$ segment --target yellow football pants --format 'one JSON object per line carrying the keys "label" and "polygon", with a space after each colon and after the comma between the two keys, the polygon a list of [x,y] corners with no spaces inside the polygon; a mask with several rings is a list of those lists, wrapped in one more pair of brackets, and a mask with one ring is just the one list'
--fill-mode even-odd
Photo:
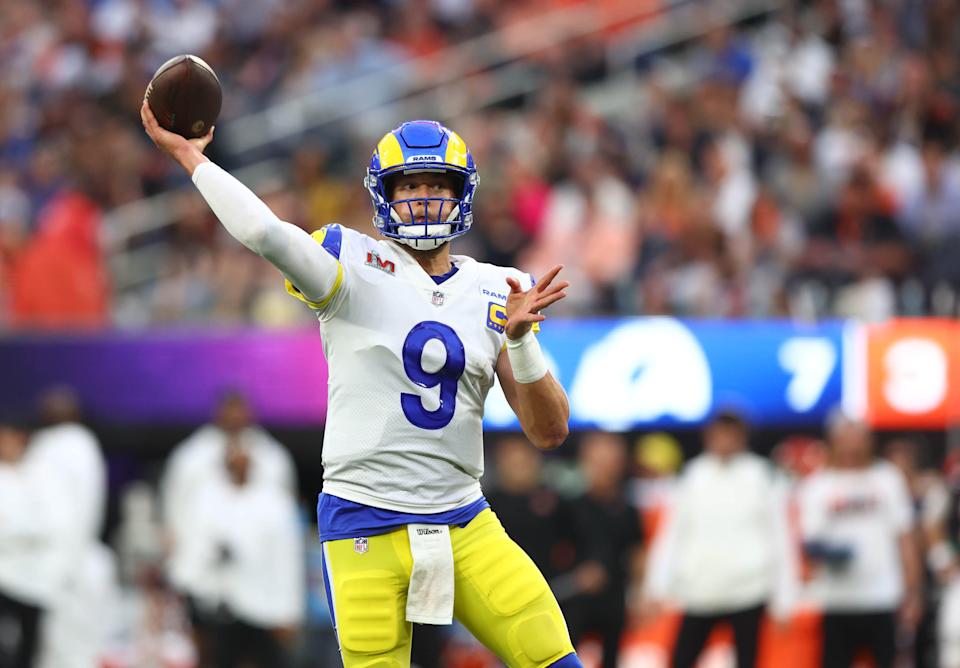
{"label": "yellow football pants", "polygon": [[[472,634],[511,668],[543,668],[574,651],[561,611],[545,580],[533,562],[506,533],[495,514],[486,508],[464,528],[450,526],[455,572],[454,615]],[[388,533],[368,538],[368,551],[357,553],[353,538],[324,542],[325,573],[332,592],[335,623],[345,668],[407,668],[410,664],[412,624],[405,620],[407,592],[413,563],[406,526]]]}

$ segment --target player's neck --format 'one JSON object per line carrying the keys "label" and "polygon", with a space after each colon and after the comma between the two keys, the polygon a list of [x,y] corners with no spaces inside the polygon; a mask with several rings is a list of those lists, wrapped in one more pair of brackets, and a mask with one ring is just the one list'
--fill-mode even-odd
{"label": "player's neck", "polygon": [[449,243],[445,243],[437,248],[429,250],[417,250],[402,244],[403,249],[413,257],[428,275],[433,276],[441,276],[450,271],[451,265]]}

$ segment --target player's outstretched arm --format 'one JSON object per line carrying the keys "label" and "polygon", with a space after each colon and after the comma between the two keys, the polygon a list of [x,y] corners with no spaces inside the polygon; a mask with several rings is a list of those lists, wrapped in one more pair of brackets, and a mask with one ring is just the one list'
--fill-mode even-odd
{"label": "player's outstretched arm", "polygon": [[146,132],[155,145],[183,167],[227,231],[240,242],[272,263],[310,300],[321,301],[333,291],[340,270],[338,261],[330,255],[303,230],[296,226],[280,220],[256,195],[240,182],[203,155],[203,151],[212,140],[214,131],[213,126],[204,137],[190,140],[161,128],[145,100],[141,107],[141,118]]}
{"label": "player's outstretched arm", "polygon": [[570,285],[567,281],[553,282],[563,266],[555,266],[529,291],[523,291],[515,278],[506,279],[510,289],[506,305],[507,325],[507,349],[500,354],[497,365],[497,373],[506,398],[516,414],[527,437],[538,449],[552,449],[563,443],[569,432],[569,406],[565,391],[548,370],[538,343],[532,331],[533,324],[547,319],[540,311],[566,296],[564,289]]}

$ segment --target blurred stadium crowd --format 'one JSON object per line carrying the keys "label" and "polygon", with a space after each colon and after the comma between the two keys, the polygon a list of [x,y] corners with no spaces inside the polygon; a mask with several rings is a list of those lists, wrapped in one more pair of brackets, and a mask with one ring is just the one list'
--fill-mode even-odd
{"label": "blurred stadium crowd", "polygon": [[[769,459],[750,451],[763,448],[740,413],[720,408],[688,448],[668,433],[624,434],[591,431],[574,436],[565,453],[540,453],[518,434],[490,437],[484,490],[499,519],[549,579],[586,666],[693,667],[702,651],[705,664],[780,667],[851,666],[860,649],[872,651],[876,666],[960,666],[960,562],[956,550],[960,513],[960,478],[954,458],[941,472],[915,438],[874,438],[862,424],[835,413],[825,427],[825,439],[790,435],[775,445]],[[324,596],[321,552],[311,520],[316,488],[298,483],[292,451],[260,426],[245,396],[234,391],[222,395],[211,422],[198,428],[133,482],[119,452],[106,457],[94,432],[80,422],[78,398],[66,387],[46,392],[32,424],[0,416],[0,666],[23,668],[283,668],[339,665],[336,640]],[[413,659],[418,668],[496,668],[500,664],[461,627],[416,626]],[[14,653],[32,647],[33,661]]]}
{"label": "blurred stadium crowd", "polygon": [[[114,257],[138,243],[103,222],[115,208],[186,183],[148,143],[135,113],[152,70],[171,55],[188,51],[205,57],[221,75],[226,101],[221,124],[325,87],[392,67],[369,93],[387,100],[409,95],[458,56],[445,48],[490,31],[498,38],[485,44],[504,62],[525,57],[544,82],[535,92],[446,120],[466,138],[479,164],[482,182],[475,231],[458,249],[481,259],[524,267],[534,273],[555,260],[566,264],[574,289],[562,306],[569,314],[662,314],[719,317],[945,315],[956,314],[960,284],[960,163],[956,149],[956,115],[960,102],[957,4],[948,0],[820,1],[771,10],[742,25],[727,25],[720,3],[693,3],[700,36],[637,57],[630,85],[602,88],[610,70],[610,29],[525,55],[509,25],[578,4],[564,1],[424,0],[369,2],[234,0],[65,0],[50,3],[10,0],[0,8],[0,50],[9,71],[0,84],[0,311],[4,327],[136,325],[190,321],[283,325],[310,317],[284,298],[273,271],[229,241],[194,193],[176,196],[174,221],[145,235],[163,257],[155,274],[132,283],[117,278],[100,240],[120,237]],[[343,122],[270,147],[284,159],[265,195],[281,216],[310,230],[334,220],[371,233],[369,203],[359,181],[376,136]],[[214,158],[230,167],[247,160],[214,141]],[[52,289],[53,267],[71,273],[70,288]],[[650,2],[650,21],[671,8]],[[611,12],[623,2],[593,4]]]}

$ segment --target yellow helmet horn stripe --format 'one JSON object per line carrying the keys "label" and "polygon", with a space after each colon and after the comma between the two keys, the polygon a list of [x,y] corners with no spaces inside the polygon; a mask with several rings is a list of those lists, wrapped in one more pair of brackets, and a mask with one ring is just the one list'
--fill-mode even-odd
{"label": "yellow helmet horn stripe", "polygon": [[454,165],[458,167],[467,168],[467,148],[465,142],[461,139],[459,135],[451,130],[449,130],[449,136],[444,160],[446,163]]}
{"label": "yellow helmet horn stripe", "polygon": [[404,158],[401,146],[395,135],[391,132],[386,134],[377,145],[377,150],[380,161],[380,168],[384,169],[404,164]]}

